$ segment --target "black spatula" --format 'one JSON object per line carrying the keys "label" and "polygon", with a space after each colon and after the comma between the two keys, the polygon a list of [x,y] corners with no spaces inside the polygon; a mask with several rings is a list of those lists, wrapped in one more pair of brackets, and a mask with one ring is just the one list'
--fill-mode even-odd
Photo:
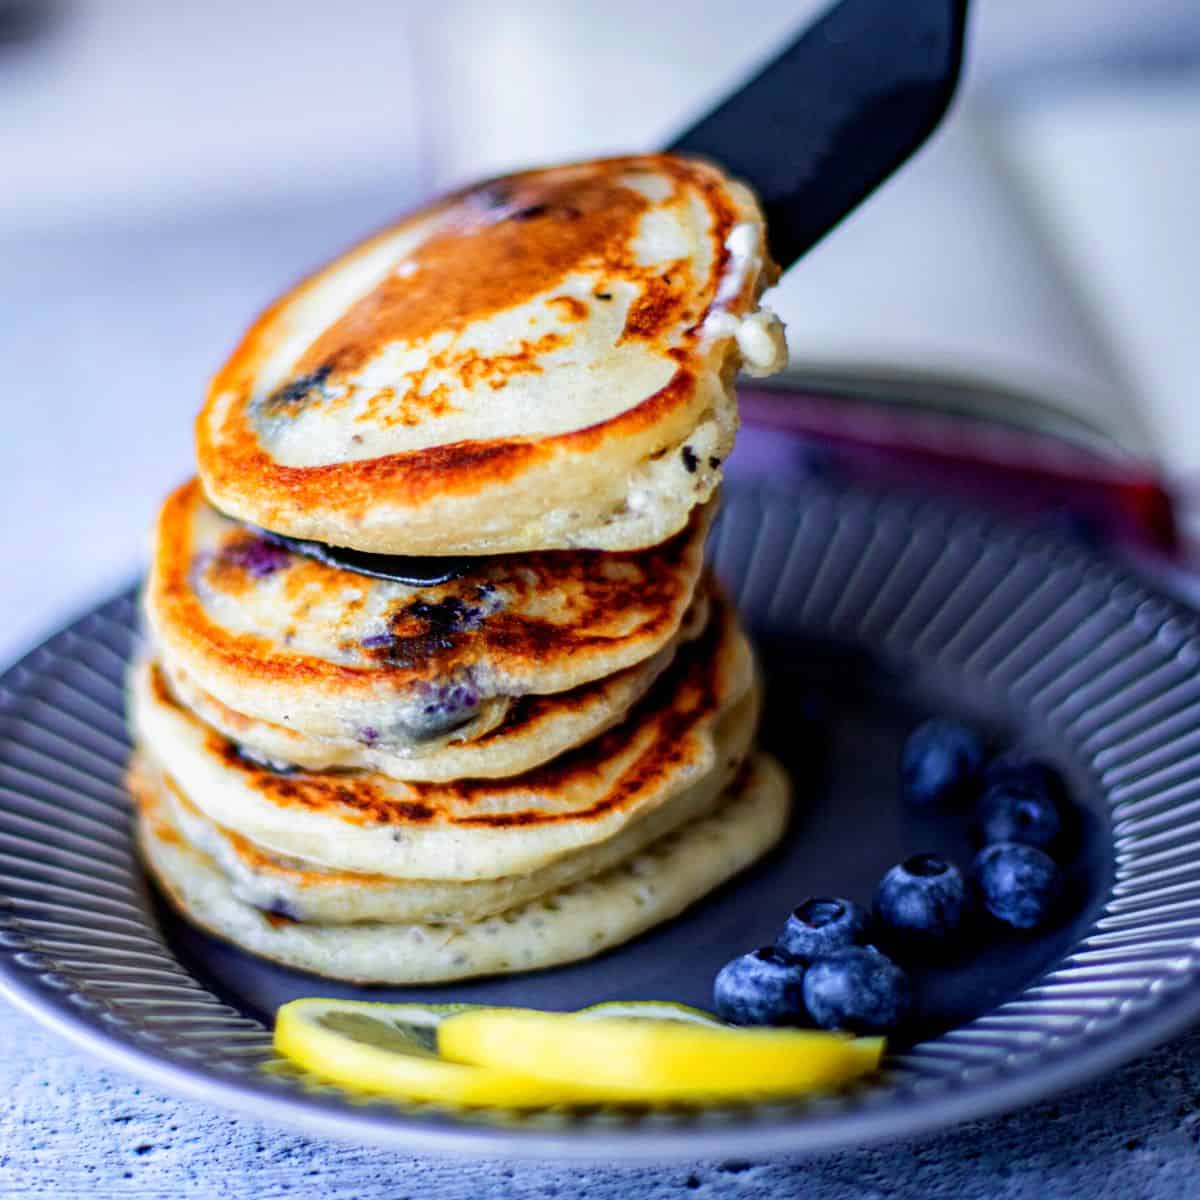
{"label": "black spatula", "polygon": [[[925,140],[945,111],[958,79],[967,0],[842,0],[763,69],[667,148],[711,158],[756,189],[765,207],[773,256],[785,270],[851,211]],[[337,566],[415,586],[430,586],[452,579],[470,567],[470,560],[414,559],[367,555],[337,547],[290,541],[290,548]]]}
{"label": "black spatula", "polygon": [[765,207],[772,253],[785,270],[846,216],[925,141],[946,110],[959,76],[967,0],[841,0],[750,80],[670,144],[669,150],[709,157],[756,189]]}

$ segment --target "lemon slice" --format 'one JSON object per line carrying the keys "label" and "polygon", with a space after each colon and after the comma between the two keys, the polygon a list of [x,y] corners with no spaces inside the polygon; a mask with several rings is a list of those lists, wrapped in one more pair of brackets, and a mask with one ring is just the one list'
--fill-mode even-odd
{"label": "lemon slice", "polygon": [[585,1093],[596,1100],[643,1102],[708,1100],[791,1095],[833,1087],[876,1069],[883,1049],[883,1039],[857,1039],[821,1031],[712,1027],[690,1022],[601,1017],[583,1020],[578,1015],[483,1009],[448,1016],[437,1026],[437,1046],[446,1059],[483,1068],[526,1074]]}
{"label": "lemon slice", "polygon": [[460,1105],[521,1108],[544,1107],[579,1099],[578,1089],[530,1076],[518,1070],[487,1068],[442,1060],[436,1053],[436,1030],[442,1021],[474,1011],[477,1006],[398,1004],[313,998],[293,1001],[278,1009],[273,1043],[278,1053],[312,1073],[356,1091],[389,1097]]}
{"label": "lemon slice", "polygon": [[646,1020],[669,1021],[720,1028],[727,1027],[720,1019],[704,1011],[687,1005],[664,1001],[611,1001],[594,1005],[578,1011],[575,1015],[582,1018],[629,1018]]}

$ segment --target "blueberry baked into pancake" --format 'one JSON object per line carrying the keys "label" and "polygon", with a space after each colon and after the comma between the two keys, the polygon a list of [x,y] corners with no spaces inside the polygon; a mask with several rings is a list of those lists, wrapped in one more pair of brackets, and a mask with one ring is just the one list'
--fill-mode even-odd
{"label": "blueberry baked into pancake", "polygon": [[234,712],[277,723],[315,742],[393,753],[399,769],[451,739],[470,742],[498,726],[518,697],[562,692],[633,670],[625,691],[634,695],[654,676],[660,652],[683,634],[701,571],[709,506],[697,507],[684,530],[658,546],[639,552],[558,551],[483,558],[446,583],[418,588],[341,569],[288,550],[216,513],[193,481],[168,498],[158,523],[146,600],[147,614],[165,669],[176,680],[182,675]]}
{"label": "blueberry baked into pancake", "polygon": [[251,952],[309,972],[365,983],[415,984],[542,967],[595,954],[671,917],[758,858],[780,837],[790,807],[786,777],[754,744],[760,699],[752,651],[733,608],[703,568],[703,547],[737,425],[735,374],[777,370],[785,357],[781,326],[759,297],[774,277],[757,200],[712,164],[655,154],[526,172],[457,192],[407,217],[328,265],[268,308],[215,378],[197,424],[199,477],[167,497],[157,522],[145,599],[149,652],[132,670],[128,705],[136,749],[129,775],[143,860],[171,903],[193,923]]}

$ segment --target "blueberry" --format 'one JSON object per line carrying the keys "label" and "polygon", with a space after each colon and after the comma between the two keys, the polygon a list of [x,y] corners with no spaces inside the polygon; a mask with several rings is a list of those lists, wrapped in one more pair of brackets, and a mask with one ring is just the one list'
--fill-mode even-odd
{"label": "blueberry", "polygon": [[476,610],[464,604],[461,599],[455,596],[449,596],[439,601],[431,602],[418,599],[410,603],[399,615],[401,619],[408,618],[426,624],[431,631],[444,634],[450,634],[465,628],[473,628],[477,622],[478,614]]}
{"label": "blueberry", "polygon": [[1060,870],[1049,856],[1034,846],[1010,842],[988,845],[976,856],[971,869],[972,879],[988,912],[998,920],[1017,929],[1031,930],[1046,923],[1062,894],[1063,880]]}
{"label": "blueberry", "polygon": [[963,878],[958,868],[937,855],[920,853],[891,868],[879,883],[874,896],[873,916],[889,948],[918,957],[943,948],[953,940],[962,925],[967,908],[966,890]]}
{"label": "blueberry", "polygon": [[849,900],[834,898],[808,898],[791,913],[777,943],[782,950],[798,959],[809,961],[843,947],[863,942],[866,934],[868,915],[860,906]]}
{"label": "blueberry", "polygon": [[916,727],[905,741],[901,758],[901,782],[904,795],[912,804],[925,805],[958,799],[969,792],[976,781],[984,756],[984,746],[979,736],[962,723],[944,718],[933,718]]}
{"label": "blueberry", "polygon": [[983,771],[983,785],[986,789],[996,784],[1018,782],[1036,788],[1060,804],[1065,803],[1068,799],[1067,789],[1059,773],[1049,764],[1021,750],[1004,751],[989,761]]}
{"label": "blueberry", "polygon": [[245,531],[223,546],[218,557],[221,562],[242,569],[254,579],[267,578],[290,565],[293,559],[287,550],[264,537]]}
{"label": "blueberry", "polygon": [[264,398],[260,397],[252,403],[253,414],[256,419],[263,418],[269,419],[295,415],[315,400],[325,399],[326,385],[333,368],[331,364],[325,364],[315,371],[296,378],[279,387]]}
{"label": "blueberry", "polygon": [[991,785],[984,794],[977,807],[976,818],[979,833],[984,843],[1019,842],[1047,850],[1058,840],[1063,825],[1058,803],[1034,774],[1023,778],[1016,775]]}
{"label": "blueberry", "polygon": [[887,1033],[903,1023],[912,1010],[912,983],[905,972],[873,946],[850,946],[837,951],[812,963],[804,975],[803,990],[805,1006],[813,1022],[819,1027],[865,1034]]}
{"label": "blueberry", "polygon": [[806,1023],[803,996],[804,964],[772,945],[746,954],[727,963],[717,975],[714,986],[715,1007],[721,1018],[736,1025],[801,1025]]}

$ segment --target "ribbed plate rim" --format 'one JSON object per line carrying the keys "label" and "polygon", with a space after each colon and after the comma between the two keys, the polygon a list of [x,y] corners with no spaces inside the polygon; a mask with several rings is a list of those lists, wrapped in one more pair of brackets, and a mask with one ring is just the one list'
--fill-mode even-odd
{"label": "ribbed plate rim", "polygon": [[[44,970],[17,943],[0,944],[0,993],[36,1019],[101,1058],[166,1089],[317,1134],[422,1153],[465,1153],[511,1157],[630,1161],[729,1157],[739,1159],[818,1152],[940,1129],[953,1123],[1002,1112],[1096,1077],[1180,1031],[1200,1016],[1198,939],[1192,938],[1147,986],[1042,1047],[1037,1063],[1021,1062],[988,1081],[951,1088],[901,1104],[880,1102],[848,1111],[774,1117],[765,1110],[742,1119],[700,1120],[690,1126],[656,1127],[653,1122],[612,1130],[503,1128],[408,1113],[302,1093],[265,1079],[236,1079],[207,1064],[178,1062],[120,1026],[109,1028],[72,1003],[72,983]],[[1054,559],[1053,571],[1070,571],[1093,586],[1118,590],[1130,614],[1153,614],[1143,633],[1149,645],[1167,629],[1176,654],[1187,645],[1190,659],[1200,653],[1200,624],[1195,615],[1122,567],[1040,531],[1014,528],[994,518],[925,499],[815,485],[733,490],[739,504],[765,506],[787,503],[801,514],[824,507],[833,524],[851,515],[899,523],[942,539],[965,538],[978,544],[1007,547],[1020,561]],[[23,677],[38,678],[40,662],[86,623],[129,602],[126,592],[65,626],[0,677],[0,718],[12,710]],[[1045,978],[1050,978],[1085,947],[1095,956],[1096,925]],[[1119,923],[1101,944],[1134,953],[1140,943],[1120,935]],[[1200,731],[1199,699],[1183,711]],[[1136,800],[1137,812],[1153,809],[1154,791]],[[141,895],[135,895],[150,928],[154,923]],[[1041,987],[1040,980],[998,1014]],[[0,889],[0,917],[11,897]],[[1193,832],[1187,844],[1200,849],[1200,837]],[[954,1039],[956,1031],[918,1050]],[[1101,917],[1112,917],[1111,895]]]}

